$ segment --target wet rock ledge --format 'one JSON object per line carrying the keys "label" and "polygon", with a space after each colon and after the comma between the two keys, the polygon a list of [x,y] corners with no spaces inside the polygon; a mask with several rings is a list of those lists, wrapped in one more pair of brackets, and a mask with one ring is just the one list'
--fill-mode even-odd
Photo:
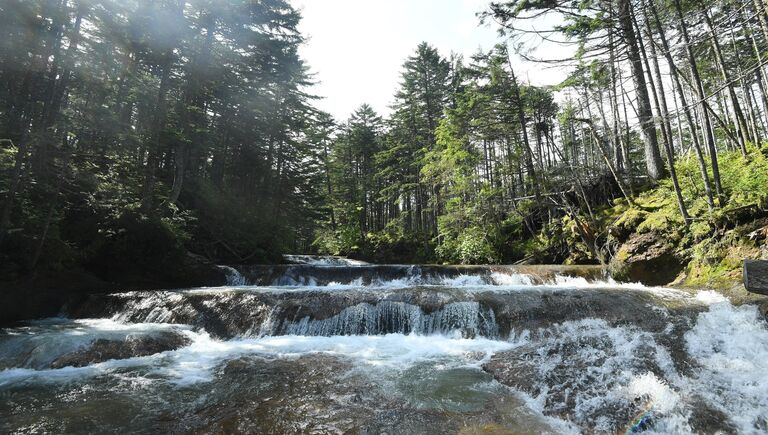
{"label": "wet rock ledge", "polygon": [[96,363],[100,363],[108,360],[147,356],[167,351],[175,350],[190,344],[190,340],[185,336],[177,332],[168,331],[158,335],[135,335],[129,336],[122,340],[97,339],[86,346],[58,357],[50,364],[50,368],[55,369],[66,367],[84,367]]}

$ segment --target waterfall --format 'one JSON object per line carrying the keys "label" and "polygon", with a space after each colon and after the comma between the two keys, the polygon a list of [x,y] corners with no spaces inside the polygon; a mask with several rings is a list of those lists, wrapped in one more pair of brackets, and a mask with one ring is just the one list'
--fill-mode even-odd
{"label": "waterfall", "polygon": [[246,284],[261,286],[296,287],[356,286],[385,287],[430,286],[515,286],[522,287],[534,285],[560,285],[567,286],[574,282],[584,285],[599,283],[612,286],[617,285],[606,276],[606,270],[598,266],[469,266],[349,264],[346,260],[341,262],[324,258],[298,264],[266,265],[232,268],[226,268],[229,286],[242,275]]}
{"label": "waterfall", "polygon": [[316,336],[355,335],[378,335],[391,333],[428,335],[435,334],[449,335],[457,333],[464,337],[471,338],[479,336],[495,338],[499,333],[493,310],[482,308],[478,302],[458,302],[445,305],[443,308],[431,313],[426,313],[418,306],[401,302],[384,301],[377,304],[365,303],[346,308],[338,314],[326,319],[313,319],[307,316],[295,321],[289,320],[279,323],[270,320],[271,324],[261,331],[269,331],[269,335],[282,335],[280,334]]}
{"label": "waterfall", "polygon": [[291,255],[287,254],[282,256],[286,262],[293,264],[301,264],[325,266],[348,266],[365,265],[369,263],[363,261],[350,259],[345,257],[335,256],[304,255]]}
{"label": "waterfall", "polygon": [[244,276],[236,269],[230,266],[220,265],[219,268],[225,272],[226,281],[226,285],[231,286],[245,286],[250,285],[249,280]]}

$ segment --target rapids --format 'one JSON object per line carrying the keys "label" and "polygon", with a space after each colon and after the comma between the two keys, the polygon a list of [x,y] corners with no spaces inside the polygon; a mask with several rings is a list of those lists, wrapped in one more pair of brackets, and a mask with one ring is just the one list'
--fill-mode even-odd
{"label": "rapids", "polygon": [[768,325],[754,305],[735,306],[719,294],[706,290],[695,293],[612,282],[598,267],[426,266],[350,264],[343,258],[289,257],[293,265],[223,268],[228,282],[220,287],[97,295],[74,299],[63,308],[60,317],[28,322],[0,331],[0,430],[4,432],[111,432],[408,433],[715,433],[764,433],[768,426]]}

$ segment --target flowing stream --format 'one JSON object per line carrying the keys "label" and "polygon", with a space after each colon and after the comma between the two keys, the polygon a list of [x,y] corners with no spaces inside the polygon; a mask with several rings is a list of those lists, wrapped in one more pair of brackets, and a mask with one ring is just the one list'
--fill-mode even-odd
{"label": "flowing stream", "polygon": [[28,322],[0,332],[0,432],[105,433],[109,432],[406,433],[766,433],[768,423],[768,326],[754,305],[735,306],[718,294],[707,290],[696,293],[615,283],[596,268],[518,267],[383,266],[295,256],[293,265],[225,269],[229,283],[223,287],[97,295],[72,300],[57,318]]}

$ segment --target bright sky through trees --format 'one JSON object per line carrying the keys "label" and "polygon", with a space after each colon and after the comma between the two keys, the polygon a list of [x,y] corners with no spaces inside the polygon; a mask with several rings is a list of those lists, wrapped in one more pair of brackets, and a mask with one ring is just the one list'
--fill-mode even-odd
{"label": "bright sky through trees", "polygon": [[[303,17],[299,29],[309,40],[302,49],[301,53],[319,82],[312,92],[325,98],[316,105],[340,119],[344,119],[362,103],[369,103],[378,113],[389,114],[394,90],[398,87],[402,63],[420,42],[425,41],[438,48],[443,56],[448,56],[452,50],[468,58],[481,47],[486,51],[501,40],[494,28],[479,25],[479,21],[475,14],[487,6],[487,0],[292,0],[292,4],[301,10]],[[521,80],[537,85],[555,84],[564,77],[560,71],[520,61],[518,67]],[[550,56],[558,52],[569,52],[557,47],[546,47],[546,54]]]}

